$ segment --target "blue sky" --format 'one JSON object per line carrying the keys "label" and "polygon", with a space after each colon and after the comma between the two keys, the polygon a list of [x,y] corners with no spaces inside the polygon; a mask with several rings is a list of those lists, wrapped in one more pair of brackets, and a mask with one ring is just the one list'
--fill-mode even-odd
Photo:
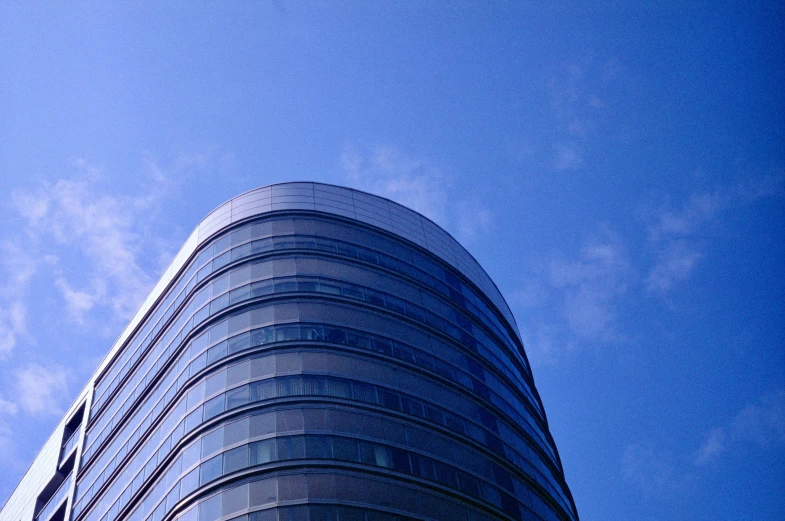
{"label": "blue sky", "polygon": [[428,215],[464,243],[496,281],[516,315],[582,520],[785,520],[785,192],[785,8],[779,2],[497,2],[493,3],[349,2],[333,4],[296,2],[0,3],[0,388],[0,500],[5,500],[60,417],[197,222],[214,207],[246,189],[286,180],[312,180],[348,185],[389,197]]}

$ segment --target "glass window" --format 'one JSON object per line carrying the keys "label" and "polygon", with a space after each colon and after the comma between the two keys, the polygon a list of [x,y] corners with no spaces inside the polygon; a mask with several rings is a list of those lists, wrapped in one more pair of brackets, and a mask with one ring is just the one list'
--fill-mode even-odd
{"label": "glass window", "polygon": [[330,378],[326,378],[324,389],[324,394],[330,396],[342,398],[351,398],[350,386],[348,382]]}
{"label": "glass window", "polygon": [[291,459],[301,459],[305,457],[305,449],[304,440],[303,436],[293,436],[288,439],[287,447],[288,451],[288,457]]}
{"label": "glass window", "polygon": [[179,500],[180,494],[180,484],[178,483],[168,494],[166,498],[166,511],[171,510]]}
{"label": "glass window", "polygon": [[369,335],[353,332],[348,332],[348,345],[364,349],[369,349],[371,345],[371,341]]}
{"label": "glass window", "polygon": [[187,469],[199,461],[201,453],[201,443],[197,439],[197,441],[188,446],[183,452],[182,466],[183,469]]}
{"label": "glass window", "polygon": [[243,350],[249,348],[251,344],[251,339],[250,334],[251,333],[247,332],[229,339],[228,344],[228,351],[227,349],[229,355]]}
{"label": "glass window", "polygon": [[418,400],[402,396],[401,398],[402,406],[402,410],[407,413],[419,417],[424,417],[424,414],[422,402]]}
{"label": "glass window", "polygon": [[248,403],[250,394],[249,391],[249,385],[244,385],[240,387],[227,392],[227,410],[243,405]]}
{"label": "glass window", "polygon": [[224,410],[224,406],[225,396],[222,394],[212,399],[205,403],[204,408],[204,419],[205,421],[219,414],[221,414]]}
{"label": "glass window", "polygon": [[285,507],[279,509],[279,521],[308,521],[308,506],[293,506],[291,507]]}
{"label": "glass window", "polygon": [[252,401],[260,401],[270,399],[278,396],[276,386],[276,382],[273,378],[268,380],[257,382],[251,385]]}
{"label": "glass window", "polygon": [[206,457],[211,455],[223,448],[224,431],[223,426],[209,433],[202,438],[202,457]]}
{"label": "glass window", "polygon": [[407,473],[411,473],[411,469],[409,459],[409,455],[407,451],[397,448],[391,448],[386,451],[391,455],[391,466],[397,471]]}
{"label": "glass window", "polygon": [[[178,521],[197,521],[198,510],[198,506],[194,506],[178,517]],[[135,519],[135,516],[130,519]]]}
{"label": "glass window", "polygon": [[373,349],[378,352],[391,356],[393,355],[392,343],[388,340],[377,337],[373,339]]}
{"label": "glass window", "polygon": [[225,341],[214,346],[208,350],[207,355],[207,364],[211,365],[222,358],[226,357],[227,351],[227,346]]}
{"label": "glass window", "polygon": [[413,473],[423,478],[436,481],[436,476],[432,459],[427,457],[413,453],[411,454],[413,469]]}
{"label": "glass window", "polygon": [[207,353],[205,352],[196,358],[190,365],[190,373],[192,377],[194,375],[206,367],[207,359]]}
{"label": "glass window", "polygon": [[444,424],[443,412],[439,409],[424,403],[425,417],[429,420],[435,422],[435,423]]}
{"label": "glass window", "polygon": [[206,384],[205,395],[210,396],[221,390],[225,389],[226,385],[226,370],[222,370],[206,379]]}
{"label": "glass window", "polygon": [[381,306],[381,307],[385,306],[385,296],[381,293],[370,289],[366,289],[365,292],[366,301],[374,305]]}
{"label": "glass window", "polygon": [[475,496],[479,496],[479,480],[473,476],[465,472],[459,470],[457,471],[460,484],[460,489],[464,492],[470,495]]}
{"label": "glass window", "polygon": [[283,280],[275,279],[274,284],[274,289],[275,293],[285,293],[297,291],[297,285],[296,281],[290,280]]}
{"label": "glass window", "polygon": [[[230,366],[227,371],[227,386],[232,386],[238,383],[250,379],[250,372],[251,362],[247,360],[241,363]],[[247,336],[247,333],[240,336]]]}
{"label": "glass window", "polygon": [[345,344],[347,341],[347,334],[345,330],[341,328],[331,327],[326,327],[325,330],[325,337],[326,341],[333,343],[341,344]]}
{"label": "glass window", "polygon": [[347,461],[358,461],[357,448],[357,442],[351,439],[342,437],[333,437],[333,453],[335,459]]}
{"label": "glass window", "polygon": [[319,287],[319,291],[326,294],[339,295],[341,294],[341,287],[335,284],[330,284],[323,281],[320,281]]}
{"label": "glass window", "polygon": [[305,457],[319,459],[332,457],[330,448],[327,444],[329,441],[329,437],[310,435],[306,435],[304,438],[305,452]]}
{"label": "glass window", "polygon": [[334,506],[324,505],[312,505],[309,507],[310,513],[310,521],[336,521],[336,510]]}
{"label": "glass window", "polygon": [[453,430],[462,434],[465,434],[465,424],[463,418],[460,417],[447,411],[445,414],[446,423],[447,427]]}
{"label": "glass window", "polygon": [[275,432],[276,424],[275,412],[250,416],[250,422],[249,433],[251,438],[261,436]]}
{"label": "glass window", "polygon": [[185,425],[185,429],[188,433],[202,423],[202,407],[200,406],[190,414],[186,418]]}
{"label": "glass window", "polygon": [[224,445],[229,446],[249,438],[249,428],[250,418],[246,417],[225,425],[223,429],[224,431]]}
{"label": "glass window", "polygon": [[[250,506],[257,506],[277,501],[277,479],[266,479],[249,483],[249,499]],[[275,513],[275,510],[265,510],[267,511],[257,512],[251,516],[255,515],[257,521],[267,520],[270,519],[274,520],[276,518],[265,517],[265,513]]]}
{"label": "glass window", "polygon": [[251,284],[250,295],[252,298],[256,298],[272,294],[273,292],[273,281],[269,279],[266,280],[258,281]]}
{"label": "glass window", "polygon": [[277,459],[276,456],[276,444],[275,439],[267,439],[269,440],[264,440],[250,444],[250,465],[256,465],[268,463]]}
{"label": "glass window", "polygon": [[204,398],[205,394],[205,386],[204,382],[200,382],[197,386],[190,390],[188,394],[188,409],[202,402]]}
{"label": "glass window", "polygon": [[498,489],[486,483],[481,482],[482,494],[483,499],[488,502],[498,507],[501,507],[501,497]]}
{"label": "glass window", "polygon": [[363,441],[359,442],[360,456],[360,462],[371,465],[376,465],[375,444],[370,443],[368,442]]}
{"label": "glass window", "polygon": [[437,479],[440,482],[452,488],[458,488],[457,474],[456,470],[449,466],[438,461],[435,461],[434,464],[436,469]]}
{"label": "glass window", "polygon": [[376,398],[376,390],[375,386],[354,382],[352,383],[353,394],[355,399],[361,401],[372,403],[377,403]]}
{"label": "glass window", "polygon": [[399,395],[396,393],[382,389],[378,389],[380,401],[384,406],[394,410],[401,410],[401,404]]}
{"label": "glass window", "polygon": [[297,290],[301,292],[305,292],[314,293],[318,292],[318,282],[313,280],[301,280],[297,282]]}
{"label": "glass window", "polygon": [[244,468],[248,465],[248,445],[244,445],[228,451],[224,454],[223,471],[226,474]]}
{"label": "glass window", "polygon": [[222,455],[219,454],[213,458],[204,462],[200,467],[200,485],[203,485],[221,476],[222,468]]}
{"label": "glass window", "polygon": [[308,325],[306,326],[301,326],[301,338],[305,340],[316,341],[324,341],[324,331],[322,326],[316,325]]}
{"label": "glass window", "polygon": [[217,313],[229,305],[230,297],[230,293],[226,293],[213,300],[210,304],[210,314],[214,314]]}
{"label": "glass window", "polygon": [[364,514],[362,509],[354,507],[339,506],[337,507],[338,515],[338,521],[364,521]]}

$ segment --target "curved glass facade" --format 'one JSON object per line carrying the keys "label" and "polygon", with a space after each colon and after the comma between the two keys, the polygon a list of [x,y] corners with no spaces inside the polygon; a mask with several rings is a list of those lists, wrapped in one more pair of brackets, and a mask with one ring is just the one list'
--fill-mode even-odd
{"label": "curved glass facade", "polygon": [[[71,495],[62,517],[82,521],[333,520],[578,520],[512,314],[486,274],[452,238],[416,213],[368,194],[312,183],[291,183],[272,187],[270,204],[235,211],[248,193],[231,201],[232,217],[210,225],[180,263],[94,380],[81,425],[69,432],[62,453],[75,454],[75,485],[66,487]],[[36,516],[39,521],[55,520],[53,498]],[[353,214],[339,205],[338,194],[351,195]],[[383,215],[398,223],[399,231],[383,222]],[[275,192],[286,195],[276,207]]]}

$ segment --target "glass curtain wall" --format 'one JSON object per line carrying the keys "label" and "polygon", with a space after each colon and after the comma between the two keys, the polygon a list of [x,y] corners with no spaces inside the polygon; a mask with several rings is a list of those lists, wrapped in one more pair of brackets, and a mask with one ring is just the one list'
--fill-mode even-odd
{"label": "glass curtain wall", "polygon": [[77,521],[251,520],[491,520],[570,521],[578,518],[517,331],[502,300],[481,290],[468,277],[435,254],[399,236],[352,219],[317,211],[280,211],[254,217],[219,231],[195,252],[96,384],[83,444],[70,516]]}

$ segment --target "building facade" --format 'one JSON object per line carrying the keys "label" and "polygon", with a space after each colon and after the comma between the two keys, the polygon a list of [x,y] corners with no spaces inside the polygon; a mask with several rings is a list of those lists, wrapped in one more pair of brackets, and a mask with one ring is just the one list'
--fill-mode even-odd
{"label": "building facade", "polygon": [[0,521],[259,521],[526,520],[537,521],[578,520],[512,313],[485,271],[450,235],[421,215],[388,200],[354,190],[315,183],[287,183],[256,189],[226,202],[201,222],[46,444],[0,513]]}

